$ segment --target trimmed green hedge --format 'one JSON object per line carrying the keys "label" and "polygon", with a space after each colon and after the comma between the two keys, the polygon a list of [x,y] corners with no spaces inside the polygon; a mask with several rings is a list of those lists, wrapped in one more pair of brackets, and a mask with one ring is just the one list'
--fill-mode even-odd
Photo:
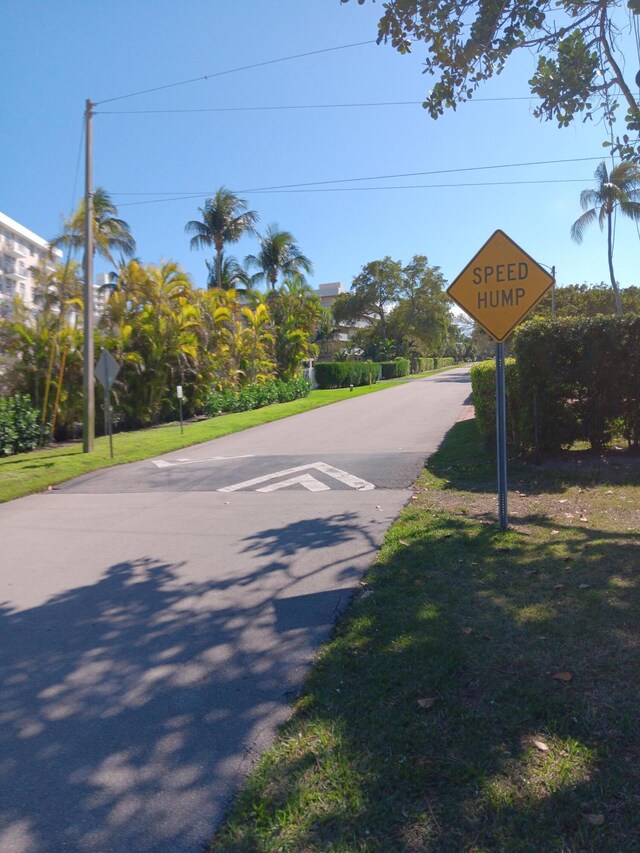
{"label": "trimmed green hedge", "polygon": [[455,365],[455,359],[452,357],[436,357],[434,360],[434,365],[435,369],[451,366]]}
{"label": "trimmed green hedge", "polygon": [[382,362],[380,366],[381,368],[381,379],[386,380],[399,378],[410,375],[410,363],[408,359],[399,357],[394,360],[389,362]]}
{"label": "trimmed green hedge", "polygon": [[519,366],[523,416],[522,443],[525,448],[555,449],[570,444],[576,439],[586,439],[596,451],[606,446],[614,434],[625,436],[633,447],[640,445],[640,316],[600,316],[596,317],[546,320],[537,318],[523,326],[516,336],[514,350]]}
{"label": "trimmed green hedge", "polygon": [[423,373],[435,369],[435,359],[431,357],[420,357],[411,359],[411,373]]}
{"label": "trimmed green hedge", "polygon": [[264,383],[249,384],[237,391],[211,391],[206,397],[203,408],[204,413],[210,416],[214,416],[225,413],[247,411],[263,407],[270,404],[288,402],[309,395],[312,386],[308,380],[300,378],[288,381],[276,380]]}
{"label": "trimmed green hedge", "polygon": [[[604,448],[614,435],[623,435],[634,448],[640,446],[640,316],[601,316],[589,318],[535,319],[522,326],[515,336],[513,349],[516,359],[506,359],[507,433],[514,447],[521,451],[555,451],[570,446],[577,440],[587,440],[595,451]],[[495,363],[489,360],[471,368],[473,397],[478,425],[489,444],[495,441]]]}
{"label": "trimmed green hedge", "polygon": [[378,381],[380,374],[380,364],[373,362],[321,362],[315,364],[314,371],[315,380],[320,389],[326,389],[373,384]]}
{"label": "trimmed green hedge", "polygon": [[39,414],[32,404],[29,396],[16,394],[12,397],[0,399],[0,457],[33,450],[38,445],[40,438]]}
{"label": "trimmed green hedge", "polygon": [[[473,401],[477,426],[489,446],[494,446],[496,441],[496,391],[495,360],[491,359],[474,365],[470,368]],[[519,446],[519,434],[516,423],[519,404],[519,386],[517,365],[515,359],[508,357],[505,361],[505,385],[508,441],[513,445]]]}

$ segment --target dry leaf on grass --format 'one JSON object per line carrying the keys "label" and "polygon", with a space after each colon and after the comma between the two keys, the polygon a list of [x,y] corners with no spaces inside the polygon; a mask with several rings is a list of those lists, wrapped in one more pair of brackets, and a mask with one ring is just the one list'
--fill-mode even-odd
{"label": "dry leaf on grass", "polygon": [[589,823],[594,826],[600,826],[604,824],[605,820],[603,813],[596,813],[594,814],[584,814],[583,816],[585,820]]}
{"label": "dry leaf on grass", "polygon": [[588,589],[592,586],[590,584],[586,583],[581,583],[578,588],[582,590],[587,589]]}
{"label": "dry leaf on grass", "polygon": [[436,703],[436,698],[421,698],[417,700],[420,707],[424,709],[430,709],[434,707]]}
{"label": "dry leaf on grass", "polygon": [[473,628],[469,627],[464,627],[462,630],[463,634],[469,635],[469,634],[473,633]]}
{"label": "dry leaf on grass", "polygon": [[550,531],[550,535],[557,535],[559,534],[559,530],[555,529],[554,529]]}
{"label": "dry leaf on grass", "polygon": [[563,583],[556,583],[553,588],[556,589],[563,589],[567,586]]}
{"label": "dry leaf on grass", "polygon": [[407,541],[400,539],[399,542],[399,544],[405,546],[409,546],[409,544]]}
{"label": "dry leaf on grass", "polygon": [[548,752],[549,748],[547,744],[542,741],[538,740],[534,740],[533,742],[536,748],[541,751],[544,752]]}
{"label": "dry leaf on grass", "polygon": [[566,682],[570,682],[573,678],[573,674],[568,671],[558,671],[551,676],[552,679],[559,681]]}

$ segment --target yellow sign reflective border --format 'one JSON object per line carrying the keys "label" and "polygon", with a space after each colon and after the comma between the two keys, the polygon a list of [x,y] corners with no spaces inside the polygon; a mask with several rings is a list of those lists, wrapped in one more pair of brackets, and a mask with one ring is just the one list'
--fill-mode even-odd
{"label": "yellow sign reflective border", "polygon": [[553,277],[501,230],[497,230],[467,265],[446,291],[449,297],[481,326],[498,343],[502,343],[543,297],[554,283]]}

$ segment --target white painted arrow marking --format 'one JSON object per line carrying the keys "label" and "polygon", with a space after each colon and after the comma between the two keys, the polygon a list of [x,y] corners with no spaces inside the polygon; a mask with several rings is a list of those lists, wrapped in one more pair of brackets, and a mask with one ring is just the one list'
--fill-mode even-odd
{"label": "white painted arrow marking", "polygon": [[[376,488],[373,484],[335,467],[322,462],[317,462],[295,467],[259,477],[219,489],[220,492],[231,492],[247,488],[266,482],[313,469],[317,470],[357,490],[366,491]],[[286,481],[281,485],[276,488],[284,487],[290,484],[302,482],[300,478],[295,478],[292,482]],[[275,489],[262,487],[256,491],[272,491]],[[314,488],[314,492],[321,489]],[[307,489],[308,484],[303,483]]]}
{"label": "white painted arrow marking", "polygon": [[217,456],[200,459],[191,459],[181,458],[176,460],[170,461],[160,459],[151,461],[159,468],[165,468],[179,465],[194,464],[202,462],[227,460],[253,457],[255,454],[245,454],[243,455],[227,457],[221,456]]}
{"label": "white painted arrow marking", "polygon": [[289,487],[298,484],[310,491],[317,491],[330,490],[330,487],[318,480],[310,474],[301,474],[301,475],[282,481],[276,482],[258,489],[255,491],[262,492],[270,492]]}

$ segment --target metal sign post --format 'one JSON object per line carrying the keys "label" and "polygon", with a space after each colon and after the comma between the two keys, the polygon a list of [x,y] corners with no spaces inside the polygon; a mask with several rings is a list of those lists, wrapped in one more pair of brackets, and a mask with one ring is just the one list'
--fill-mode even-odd
{"label": "metal sign post", "polygon": [[446,291],[448,295],[496,341],[496,413],[498,494],[500,531],[507,530],[507,454],[505,369],[504,342],[518,325],[540,301],[554,283],[555,266],[550,275],[503,231],[497,230],[471,260]]}
{"label": "metal sign post", "polygon": [[497,476],[498,492],[499,526],[502,532],[506,531],[508,525],[507,518],[507,452],[506,429],[506,394],[504,344],[499,342],[496,346],[496,415],[497,451]]}
{"label": "metal sign post", "polygon": [[182,385],[177,385],[177,395],[179,402],[180,423],[181,429],[181,434],[183,434],[183,413],[182,406],[183,392]]}
{"label": "metal sign post", "polygon": [[110,453],[111,458],[114,458],[113,445],[112,416],[110,400],[110,389],[118,374],[120,367],[115,360],[107,350],[102,349],[100,357],[95,367],[95,377],[103,385],[104,391],[104,423],[105,435],[109,435]]}

